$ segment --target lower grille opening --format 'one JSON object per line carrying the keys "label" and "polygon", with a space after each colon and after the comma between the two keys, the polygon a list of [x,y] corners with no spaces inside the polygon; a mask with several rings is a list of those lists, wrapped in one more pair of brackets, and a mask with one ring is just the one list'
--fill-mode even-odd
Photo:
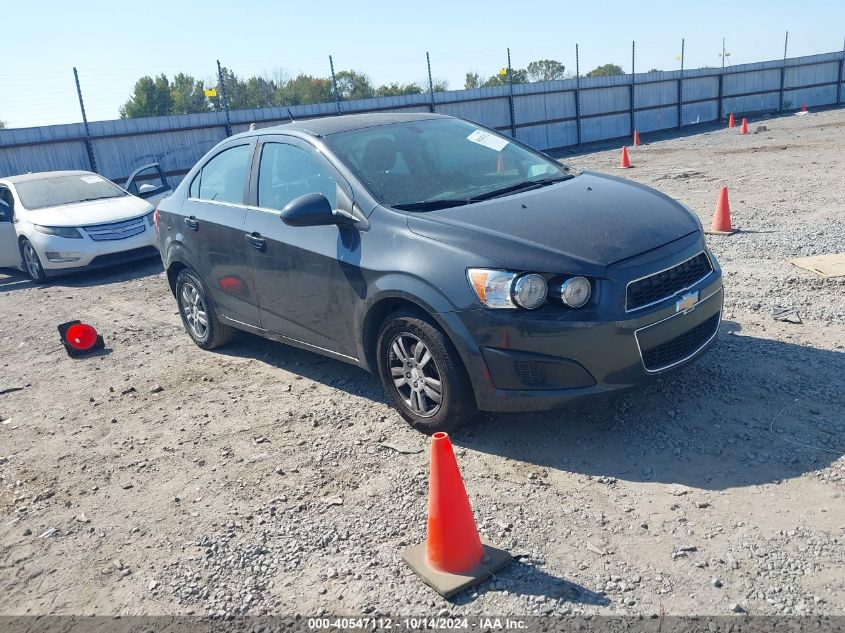
{"label": "lower grille opening", "polygon": [[99,266],[116,265],[158,255],[158,251],[153,245],[140,248],[98,256],[93,259],[90,264],[92,266]]}
{"label": "lower grille opening", "polygon": [[720,314],[717,313],[705,321],[684,333],[668,341],[648,350],[643,350],[642,356],[645,367],[651,371],[657,371],[684,359],[690,356],[700,349],[715,333],[719,323]]}
{"label": "lower grille opening", "polygon": [[514,361],[513,365],[515,373],[522,384],[530,386],[542,384],[544,379],[538,363],[531,361]]}

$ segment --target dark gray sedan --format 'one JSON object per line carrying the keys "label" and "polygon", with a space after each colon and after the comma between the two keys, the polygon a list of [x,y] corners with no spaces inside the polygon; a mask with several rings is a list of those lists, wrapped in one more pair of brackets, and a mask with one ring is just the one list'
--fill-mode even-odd
{"label": "dark gray sedan", "polygon": [[389,400],[412,426],[426,432],[445,430],[472,418],[480,411],[524,411],[554,408],[572,400],[637,387],[695,360],[717,337],[723,301],[721,270],[705,243],[701,224],[688,208],[653,189],[612,176],[575,171],[501,134],[461,119],[431,114],[370,114],[308,120],[233,136],[213,148],[188,174],[172,196],[160,202],[155,219],[161,256],[187,332],[199,347],[210,349],[228,342],[236,330],[243,330],[354,364],[379,374]]}

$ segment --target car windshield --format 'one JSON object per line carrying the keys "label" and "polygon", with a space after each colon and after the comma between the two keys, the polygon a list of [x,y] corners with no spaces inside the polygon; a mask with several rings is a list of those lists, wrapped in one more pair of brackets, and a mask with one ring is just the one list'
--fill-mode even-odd
{"label": "car windshield", "polygon": [[22,181],[14,184],[23,207],[30,210],[40,209],[75,203],[126,196],[129,194],[113,183],[95,174],[73,174],[35,179]]}
{"label": "car windshield", "polygon": [[410,210],[430,210],[467,204],[543,186],[573,177],[575,172],[545,156],[516,144],[509,138],[459,119],[435,118],[377,126],[328,135],[325,141],[382,203],[395,208]]}

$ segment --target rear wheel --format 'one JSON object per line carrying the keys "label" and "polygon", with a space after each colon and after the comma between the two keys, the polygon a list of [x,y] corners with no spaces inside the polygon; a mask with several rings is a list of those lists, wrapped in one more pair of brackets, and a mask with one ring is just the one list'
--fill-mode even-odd
{"label": "rear wheel", "polygon": [[472,387],[460,357],[451,342],[438,327],[421,314],[402,310],[389,316],[380,329],[377,346],[379,374],[386,392],[392,404],[412,427],[424,433],[447,431],[474,420],[478,415]]}
{"label": "rear wheel", "polygon": [[27,239],[23,238],[20,243],[21,254],[26,271],[32,280],[37,283],[41,283],[45,282],[47,278],[37,252],[31,242]]}
{"label": "rear wheel", "polygon": [[180,316],[186,331],[196,345],[203,349],[210,350],[228,343],[234,337],[235,329],[220,322],[218,314],[197,274],[190,269],[184,269],[177,275],[176,286],[176,296],[179,307]]}

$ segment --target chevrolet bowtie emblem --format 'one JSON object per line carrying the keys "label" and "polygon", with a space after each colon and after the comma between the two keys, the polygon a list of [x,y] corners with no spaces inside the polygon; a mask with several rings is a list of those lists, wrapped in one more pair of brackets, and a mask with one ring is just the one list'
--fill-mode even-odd
{"label": "chevrolet bowtie emblem", "polygon": [[687,312],[693,310],[699,301],[699,291],[684,294],[676,303],[676,312]]}

